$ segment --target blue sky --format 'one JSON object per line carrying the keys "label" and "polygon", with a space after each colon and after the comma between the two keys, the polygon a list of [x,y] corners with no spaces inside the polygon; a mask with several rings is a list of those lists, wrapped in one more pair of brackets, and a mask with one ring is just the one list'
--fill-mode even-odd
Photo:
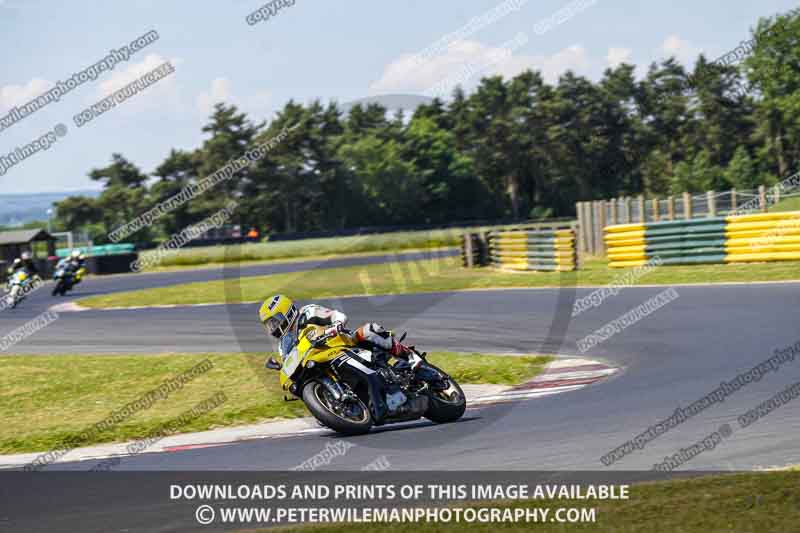
{"label": "blue sky", "polygon": [[[344,2],[297,0],[267,20],[251,26],[244,18],[266,3],[249,0],[226,2],[151,1],[109,2],[92,1],[0,0],[0,47],[4,67],[0,71],[0,114],[37,96],[53,84],[102,59],[110,51],[153,29],[161,38],[117,66],[0,133],[0,157],[40,137],[59,123],[67,126],[69,132],[46,151],[39,152],[9,169],[0,179],[0,193],[59,191],[98,187],[86,175],[90,169],[108,164],[112,152],[119,152],[150,173],[173,148],[194,149],[204,140],[201,128],[214,101],[237,104],[256,120],[267,118],[291,99],[305,103],[317,98],[345,102],[365,96],[393,93],[421,94],[439,81],[456,78],[466,63],[489,64],[485,72],[512,75],[528,67],[539,68],[551,83],[568,68],[596,80],[609,65],[623,60],[638,65],[642,73],[649,63],[673,54],[689,65],[701,50],[712,59],[737,46],[748,35],[758,18],[793,9],[796,3],[782,0],[644,2],[629,0],[600,0],[541,35],[534,33],[535,25],[569,4],[570,0],[511,0],[522,7],[448,46],[441,54],[415,65],[409,57],[504,2],[500,0],[381,1],[355,0]],[[78,129],[72,119],[75,114],[167,60],[175,66],[175,73]],[[522,32],[528,38],[508,56],[497,53]],[[477,76],[464,81],[467,89],[477,83]]]}

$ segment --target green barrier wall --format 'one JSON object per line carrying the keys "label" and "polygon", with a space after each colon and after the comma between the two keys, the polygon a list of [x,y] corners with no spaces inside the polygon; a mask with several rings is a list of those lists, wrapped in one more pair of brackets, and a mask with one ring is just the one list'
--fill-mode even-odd
{"label": "green barrier wall", "polygon": [[[101,245],[90,247],[78,247],[74,249],[79,250],[88,256],[101,256],[117,254],[130,253],[135,252],[135,245],[130,243],[122,243],[118,244]],[[72,249],[68,248],[61,248],[56,250],[56,257],[65,257],[71,253]]]}
{"label": "green barrier wall", "polygon": [[609,267],[628,267],[641,265],[658,256],[664,264],[686,264],[752,262],[791,260],[800,260],[800,212],[782,212],[709,218],[705,219],[652,222],[644,224],[628,224],[609,226],[604,229],[604,238],[608,249]]}

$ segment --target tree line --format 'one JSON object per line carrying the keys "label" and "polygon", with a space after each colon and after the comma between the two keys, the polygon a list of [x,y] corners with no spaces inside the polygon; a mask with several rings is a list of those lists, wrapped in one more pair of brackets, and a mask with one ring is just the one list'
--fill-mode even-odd
{"label": "tree line", "polygon": [[449,100],[420,105],[411,116],[389,112],[379,104],[355,105],[345,114],[334,104],[288,102],[269,123],[255,121],[233,105],[218,104],[202,130],[208,138],[194,151],[173,150],[149,176],[121,154],[113,154],[109,165],[89,171],[90,178],[104,185],[98,199],[76,196],[58,202],[56,224],[59,229],[88,228],[96,243],[108,242],[108,233],[288,128],[293,131],[263,157],[129,238],[139,244],[151,244],[219,210],[232,198],[240,204],[233,221],[269,233],[339,230],[354,227],[449,223],[454,221],[539,218],[574,215],[574,202],[643,193],[653,195],[769,185],[795,171],[800,145],[800,15],[791,13],[757,21],[748,55],[739,63],[713,62],[700,55],[691,72],[674,58],[652,63],[640,80],[629,63],[609,68],[597,82],[567,71],[554,85],[546,83],[539,72],[528,70],[507,80],[500,76],[484,77],[470,94],[457,87]]}

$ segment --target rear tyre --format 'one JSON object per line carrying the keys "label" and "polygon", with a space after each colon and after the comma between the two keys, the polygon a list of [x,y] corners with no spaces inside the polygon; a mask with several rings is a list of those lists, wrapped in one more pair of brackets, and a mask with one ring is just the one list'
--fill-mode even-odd
{"label": "rear tyre", "polygon": [[360,399],[343,404],[342,402],[337,402],[328,389],[317,381],[311,381],[303,389],[302,395],[304,402],[314,417],[322,424],[333,430],[346,435],[357,435],[367,433],[373,425],[371,414],[369,410]]}
{"label": "rear tyre", "polygon": [[64,295],[63,294],[62,289],[63,291],[63,281],[59,281],[55,286],[52,292],[53,297],[54,296],[58,296],[60,294]]}
{"label": "rear tyre", "polygon": [[466,399],[462,389],[454,379],[448,377],[444,380],[446,387],[442,390],[431,391],[429,398],[429,405],[424,417],[436,423],[448,423],[458,420],[464,414],[466,407]]}

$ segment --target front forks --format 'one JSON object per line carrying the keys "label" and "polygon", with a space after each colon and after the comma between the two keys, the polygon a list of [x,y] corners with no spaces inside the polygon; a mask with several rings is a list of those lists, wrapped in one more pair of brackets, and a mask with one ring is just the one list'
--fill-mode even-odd
{"label": "front forks", "polygon": [[[382,425],[386,417],[388,410],[384,397],[384,388],[382,382],[377,373],[367,373],[349,368],[347,368],[361,380],[365,382],[369,398],[368,407],[372,416],[374,425]],[[338,383],[339,379],[335,374],[321,376],[320,382],[328,389],[337,401],[347,400],[349,395],[356,396],[349,387],[344,388]]]}

